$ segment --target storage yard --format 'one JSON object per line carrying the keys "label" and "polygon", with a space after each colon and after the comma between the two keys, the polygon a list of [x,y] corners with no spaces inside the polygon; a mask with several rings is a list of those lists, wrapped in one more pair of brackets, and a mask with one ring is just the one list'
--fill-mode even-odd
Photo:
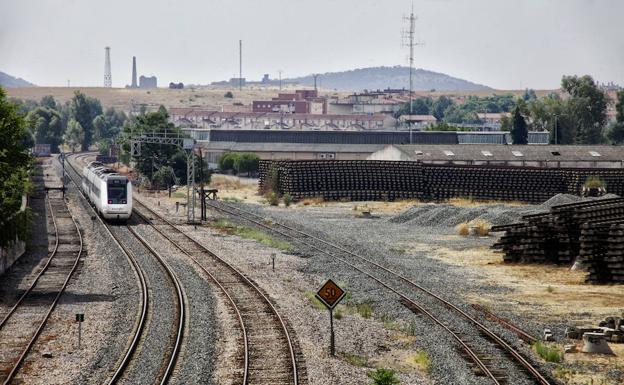
{"label": "storage yard", "polygon": [[[405,161],[262,162],[260,181],[229,176],[213,176],[213,185],[221,191],[221,200],[207,200],[208,220],[196,225],[186,224],[186,211],[177,192],[172,199],[166,193],[134,191],[133,215],[127,224],[99,220],[82,196],[79,169],[95,157],[89,153],[70,156],[66,164],[68,190],[62,200],[60,164],[55,157],[44,161],[39,196],[50,208],[37,213],[47,219],[52,250],[66,253],[43,255],[31,251],[3,276],[3,282],[20,282],[13,288],[2,285],[4,320],[0,332],[9,334],[21,315],[34,317],[33,330],[22,328],[23,337],[12,335],[13,353],[4,357],[3,381],[47,384],[50,372],[62,383],[93,381],[100,383],[146,383],[155,378],[167,383],[270,384],[366,384],[368,371],[380,368],[392,368],[403,383],[542,384],[621,383],[624,379],[624,331],[620,319],[624,303],[621,295],[622,225],[621,170],[518,168],[495,166],[434,165]],[[347,291],[345,299],[333,311],[336,357],[330,355],[327,312],[313,294],[329,278]],[[597,198],[580,198],[584,178],[598,174],[607,181],[607,195]],[[258,193],[273,184],[294,195],[294,204],[273,206]],[[583,333],[597,333],[613,354],[584,353]],[[42,287],[55,292],[58,303],[28,302]],[[86,314],[82,327],[82,347],[78,349],[74,313]],[[65,254],[74,260],[73,270],[52,270]],[[82,240],[60,231],[70,231],[73,217]],[[67,284],[53,290],[46,277],[63,280]],[[31,273],[36,265],[43,266],[39,281]],[[19,300],[21,287],[34,287]],[[569,269],[576,260],[580,267]]]}

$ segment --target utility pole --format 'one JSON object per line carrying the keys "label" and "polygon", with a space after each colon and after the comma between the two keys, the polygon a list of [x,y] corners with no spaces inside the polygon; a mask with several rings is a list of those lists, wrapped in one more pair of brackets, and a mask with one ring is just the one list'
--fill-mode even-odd
{"label": "utility pole", "polygon": [[239,40],[239,90],[242,90],[242,40]]}
{"label": "utility pole", "polygon": [[315,91],[319,90],[317,88],[317,79],[319,75],[320,74],[312,74],[314,81],[314,87]]}
{"label": "utility pole", "polygon": [[282,76],[282,70],[278,70],[279,78],[279,89],[281,92],[282,88],[282,79],[281,74]]}
{"label": "utility pole", "polygon": [[558,123],[557,118],[558,120],[558,116],[556,113],[554,116],[554,137],[555,145],[559,144],[558,143]]}

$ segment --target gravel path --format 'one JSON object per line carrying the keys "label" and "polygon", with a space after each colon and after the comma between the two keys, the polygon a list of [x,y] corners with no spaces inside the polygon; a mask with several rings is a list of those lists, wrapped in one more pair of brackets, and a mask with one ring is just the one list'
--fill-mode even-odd
{"label": "gravel path", "polygon": [[148,225],[135,225],[135,230],[141,235],[148,239],[172,268],[184,287],[187,297],[188,307],[188,327],[185,333],[185,338],[171,384],[210,384],[217,383],[213,377],[215,362],[215,346],[219,330],[216,311],[216,299],[213,293],[216,289],[208,282],[209,278],[205,276],[182,253]]}
{"label": "gravel path", "polygon": [[176,304],[176,296],[174,287],[164,269],[156,259],[130,232],[125,226],[112,226],[111,230],[130,250],[135,256],[144,273],[148,282],[149,298],[148,315],[146,327],[141,338],[140,344],[122,378],[122,383],[131,384],[148,384],[161,377],[163,368],[168,359],[177,327],[177,322],[175,318]]}
{"label": "gravel path", "polygon": [[[104,383],[111,373],[117,360],[123,353],[134,324],[137,305],[137,289],[134,275],[125,257],[97,224],[93,229],[91,221],[91,212],[71,183],[66,194],[69,208],[81,228],[86,249],[85,256],[81,259],[81,263],[33,350],[24,369],[20,374],[25,383],[34,384],[50,384],[50,378],[54,378],[54,384]],[[77,350],[77,326],[74,321],[75,313],[85,313],[85,321],[82,326],[82,348]]]}
{"label": "gravel path", "polygon": [[[331,208],[305,210],[305,215],[299,210],[270,208],[266,209],[254,205],[246,207],[297,227],[305,229],[322,238],[333,240],[382,264],[401,272],[409,278],[452,301],[460,304],[464,311],[474,313],[462,299],[463,292],[476,292],[497,289],[489,285],[482,285],[472,277],[467,277],[462,269],[422,256],[410,256],[388,250],[393,246],[414,237],[425,243],[447,243],[440,235],[441,228],[423,228],[417,233],[412,232],[410,228],[381,219],[356,219],[343,213],[333,212]],[[419,338],[417,345],[431,354],[433,361],[433,378],[440,383],[481,383],[485,380],[474,376],[464,361],[458,358],[455,344],[450,342],[446,333],[433,327],[428,319],[424,320],[403,308],[394,297],[369,280],[350,270],[341,263],[336,262],[322,255],[316,255],[309,250],[302,250],[303,255],[314,255],[306,265],[304,271],[313,274],[326,274],[333,271],[336,279],[347,282],[353,291],[361,294],[359,301],[372,303],[378,317],[398,319],[405,323],[414,322]],[[454,322],[455,317],[451,316],[446,320],[453,324],[458,330],[474,334],[473,329]],[[496,325],[490,325],[509,341],[516,342],[516,337]],[[405,291],[411,293],[419,302],[432,305],[429,299],[413,291]],[[530,382],[514,376],[510,382],[521,384]],[[491,353],[495,351],[485,343],[482,350],[487,353]]]}

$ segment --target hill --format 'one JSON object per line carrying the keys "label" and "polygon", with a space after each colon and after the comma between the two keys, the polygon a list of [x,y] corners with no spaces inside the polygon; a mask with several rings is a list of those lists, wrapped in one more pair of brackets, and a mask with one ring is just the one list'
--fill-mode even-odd
{"label": "hill", "polygon": [[33,87],[35,87],[35,85],[21,78],[16,78],[12,76],[0,71],[0,86],[7,88]]}
{"label": "hill", "polygon": [[[409,67],[400,66],[386,67],[371,67],[339,72],[330,72],[320,75],[318,79],[322,88],[330,89],[358,91],[366,89],[371,90],[390,88],[409,88]],[[413,88],[417,91],[428,91],[434,89],[438,91],[474,91],[491,90],[486,86],[450,76],[445,74],[421,69],[415,69],[413,75]],[[286,81],[309,86],[314,86],[314,78],[310,76],[286,79]]]}

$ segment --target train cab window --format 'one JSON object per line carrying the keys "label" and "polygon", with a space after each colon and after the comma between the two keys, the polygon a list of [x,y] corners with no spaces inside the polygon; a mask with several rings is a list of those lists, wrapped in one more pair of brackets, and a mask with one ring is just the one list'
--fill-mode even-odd
{"label": "train cab window", "polygon": [[108,204],[127,204],[127,196],[126,185],[125,181],[121,180],[109,180],[107,186],[107,198]]}

